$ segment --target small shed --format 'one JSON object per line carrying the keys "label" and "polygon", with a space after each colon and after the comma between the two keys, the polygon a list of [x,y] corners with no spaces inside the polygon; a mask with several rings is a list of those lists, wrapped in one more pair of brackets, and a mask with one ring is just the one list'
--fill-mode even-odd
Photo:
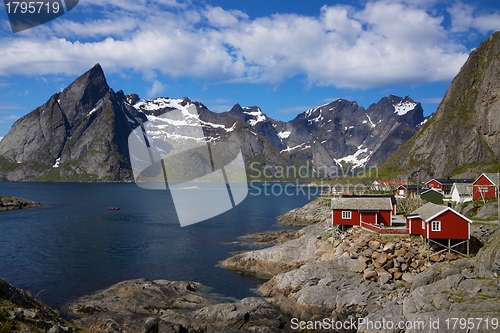
{"label": "small shed", "polygon": [[409,184],[407,185],[400,185],[396,190],[396,191],[395,195],[404,196],[405,196],[411,193],[417,193],[419,189],[419,185]]}
{"label": "small shed", "polygon": [[360,223],[392,225],[393,204],[390,197],[342,197],[340,198],[333,198],[331,203],[332,213],[332,225],[362,225]]}
{"label": "small shed", "polygon": [[451,190],[451,200],[457,203],[462,203],[472,201],[472,184],[466,183],[454,183]]}
{"label": "small shed", "polygon": [[473,182],[472,187],[472,200],[477,200],[497,197],[498,193],[498,175],[494,173],[483,173]]}
{"label": "small shed", "polygon": [[433,188],[428,188],[420,191],[420,196],[423,200],[436,204],[443,204],[444,195],[443,192],[436,190]]}

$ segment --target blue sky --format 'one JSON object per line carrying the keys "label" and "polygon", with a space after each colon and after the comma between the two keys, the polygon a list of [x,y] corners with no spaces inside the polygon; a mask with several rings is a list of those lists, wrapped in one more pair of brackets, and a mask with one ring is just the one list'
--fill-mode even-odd
{"label": "blue sky", "polygon": [[218,112],[227,111],[236,103],[246,106],[257,105],[268,115],[276,119],[287,120],[308,109],[341,98],[356,101],[365,108],[390,94],[409,96],[422,103],[427,115],[435,111],[449,84],[467,58],[468,54],[494,31],[500,29],[500,5],[497,1],[383,0],[368,1],[260,0],[179,1],[175,0],[81,0],[73,10],[51,22],[19,33],[12,33],[3,3],[0,8],[0,137],[6,134],[15,120],[47,101],[52,94],[60,91],[78,76],[98,62],[102,65],[110,86],[116,91],[139,94],[142,98],[186,96]]}

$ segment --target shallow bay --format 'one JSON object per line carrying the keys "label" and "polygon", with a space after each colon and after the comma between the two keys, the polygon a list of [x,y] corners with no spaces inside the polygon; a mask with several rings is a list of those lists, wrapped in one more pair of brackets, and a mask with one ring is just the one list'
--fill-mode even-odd
{"label": "shallow bay", "polygon": [[[134,184],[70,183],[0,183],[0,194],[21,197],[43,203],[45,208],[5,212],[0,213],[0,277],[20,288],[28,290],[50,306],[60,308],[73,299],[107,287],[120,281],[137,278],[198,281],[212,288],[212,292],[236,299],[254,295],[254,289],[262,282],[256,278],[242,275],[217,267],[217,263],[235,252],[248,249],[240,244],[233,244],[237,237],[256,232],[283,229],[277,223],[277,216],[289,210],[307,203],[311,198],[307,192],[298,191],[289,196],[284,193],[264,191],[253,183],[246,199],[234,209],[204,222],[181,228],[170,196],[168,191],[150,190],[141,189]],[[109,210],[109,207],[120,207],[120,210]]]}

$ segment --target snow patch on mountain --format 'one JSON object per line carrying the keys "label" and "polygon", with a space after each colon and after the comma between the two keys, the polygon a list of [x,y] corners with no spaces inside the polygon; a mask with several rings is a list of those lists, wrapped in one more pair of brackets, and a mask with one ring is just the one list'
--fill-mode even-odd
{"label": "snow patch on mountain", "polygon": [[402,101],[396,104],[393,104],[393,106],[395,110],[394,112],[400,116],[402,116],[404,115],[415,108],[417,104],[409,101],[405,101],[405,102]]}
{"label": "snow patch on mountain", "polygon": [[[255,126],[257,123],[266,121],[268,119],[267,118],[258,107],[257,110],[248,112],[246,111],[242,113],[246,114],[256,118],[254,119],[252,119],[248,120],[248,121],[251,126]],[[242,109],[249,110],[251,108],[245,107]]]}
{"label": "snow patch on mountain", "polygon": [[185,109],[188,106],[193,105],[190,103],[186,103],[186,99],[176,99],[159,97],[152,100],[141,100],[133,106],[139,111],[155,111],[167,108]]}
{"label": "snow patch on mountain", "polygon": [[298,149],[303,150],[311,148],[311,146],[306,143],[302,143],[302,144],[291,147],[287,146],[287,148],[280,151],[280,153],[293,151],[294,150]]}
{"label": "snow patch on mountain", "polygon": [[[144,124],[147,133],[154,139],[159,139],[179,143],[187,141],[204,142],[208,142],[217,141],[216,137],[206,138],[201,127],[220,128],[228,132],[233,132],[236,126],[236,121],[229,129],[222,124],[211,123],[200,119],[198,112],[189,109],[194,105],[184,99],[157,98],[153,100],[142,100],[135,104],[134,108],[146,115],[148,122]],[[151,112],[167,109],[167,111],[159,116],[152,115]],[[127,117],[128,121],[132,123],[133,120]]]}
{"label": "snow patch on mountain", "polygon": [[363,144],[359,146],[358,145],[357,150],[354,154],[346,156],[340,159],[336,159],[335,161],[342,166],[342,163],[346,163],[352,165],[353,168],[363,167],[369,160],[373,152],[369,151],[368,148],[363,148]]}
{"label": "snow patch on mountain", "polygon": [[56,168],[57,168],[59,167],[61,158],[59,158],[61,157],[57,158],[53,166],[51,167]]}
{"label": "snow patch on mountain", "polygon": [[375,128],[376,126],[369,115],[367,113],[366,115],[367,117],[369,122],[370,122],[372,128]]}
{"label": "snow patch on mountain", "polygon": [[281,139],[286,139],[290,136],[291,132],[292,131],[286,131],[282,132],[279,132],[278,135]]}

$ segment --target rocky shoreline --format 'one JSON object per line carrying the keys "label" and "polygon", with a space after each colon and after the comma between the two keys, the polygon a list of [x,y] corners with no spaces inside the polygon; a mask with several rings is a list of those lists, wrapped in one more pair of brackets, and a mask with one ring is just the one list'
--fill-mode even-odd
{"label": "rocky shoreline", "polygon": [[295,227],[299,227],[301,228],[324,221],[325,217],[329,215],[331,211],[330,204],[330,200],[322,197],[318,197],[305,205],[291,210],[279,216],[278,219],[279,224],[287,226]]}
{"label": "rocky shoreline", "polygon": [[33,208],[38,208],[43,207],[43,204],[29,200],[25,199],[8,196],[0,196],[0,212],[3,211],[16,210],[20,209]]}
{"label": "rocky shoreline", "polygon": [[[197,333],[202,332],[322,332],[321,328],[298,330],[292,326],[292,319],[307,321],[320,321],[326,318],[336,322],[365,320],[408,321],[422,320],[429,325],[433,318],[497,318],[500,305],[500,231],[495,224],[474,224],[470,229],[479,249],[475,257],[465,258],[447,253],[427,255],[423,250],[421,238],[404,236],[380,236],[355,227],[339,234],[332,226],[326,214],[322,215],[322,221],[316,222],[320,216],[314,209],[325,205],[318,199],[305,206],[282,215],[280,223],[297,225],[297,221],[311,224],[301,229],[252,234],[242,237],[258,244],[275,244],[267,248],[240,253],[221,262],[221,266],[247,274],[252,274],[269,279],[257,289],[263,297],[249,297],[233,303],[219,303],[204,291],[206,287],[196,282],[156,280],[152,281],[143,279],[124,281],[92,295],[83,297],[68,305],[68,309],[77,317],[68,324],[55,316],[51,325],[52,332],[88,332],[92,333],[135,332]],[[27,315],[39,318],[38,313],[29,307],[15,310],[0,308],[0,315],[15,320]],[[428,326],[421,329],[388,329],[383,332],[432,332]],[[336,330],[348,332],[380,332],[359,324],[355,329]],[[479,327],[478,332],[487,332],[486,327]],[[26,332],[45,332],[34,329]]]}
{"label": "rocky shoreline", "polygon": [[[353,227],[342,233],[334,233],[329,220],[323,217],[323,221],[308,226],[296,232],[298,238],[267,248],[238,254],[221,262],[222,267],[269,278],[258,290],[269,304],[274,304],[283,314],[305,321],[320,320],[326,318],[336,321],[358,321],[361,317],[372,320],[392,320],[415,321],[421,317],[428,326],[418,330],[384,330],[388,332],[427,332],[432,331],[429,325],[432,318],[448,318],[452,315],[461,318],[476,317],[497,319],[500,306],[500,232],[496,224],[473,224],[471,230],[473,247],[477,253],[476,257],[464,258],[453,253],[434,254],[435,250],[431,247],[429,257],[420,238],[404,236],[381,236]],[[313,220],[304,217],[311,206],[319,203],[311,203],[306,207],[286,213],[291,222]],[[355,332],[380,332],[361,326],[353,330],[344,330]],[[479,327],[478,332],[489,330],[485,327]],[[446,331],[446,327],[441,327],[441,331]]]}

